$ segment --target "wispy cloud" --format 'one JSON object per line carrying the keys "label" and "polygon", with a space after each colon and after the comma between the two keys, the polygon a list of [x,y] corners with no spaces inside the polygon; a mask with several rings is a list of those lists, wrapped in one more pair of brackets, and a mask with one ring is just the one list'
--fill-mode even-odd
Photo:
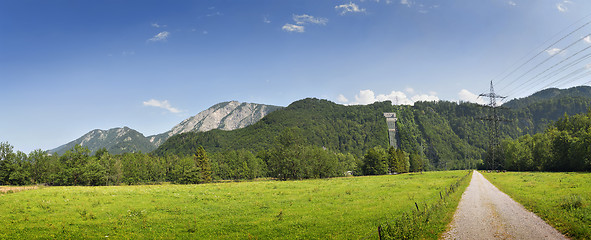
{"label": "wispy cloud", "polygon": [[572,3],[572,1],[568,0],[563,0],[563,1],[556,4],[556,7],[559,12],[563,12],[563,13],[568,11],[568,7],[567,5]]}
{"label": "wispy cloud", "polygon": [[144,100],[143,105],[146,106],[156,107],[165,109],[172,113],[179,113],[181,112],[179,109],[172,107],[168,101],[168,100],[161,101],[153,99],[149,99],[151,100],[145,101]]}
{"label": "wispy cloud", "polygon": [[282,28],[282,30],[289,32],[292,32],[303,33],[305,30],[304,26],[302,26],[286,23]]}
{"label": "wispy cloud", "polygon": [[337,97],[337,102],[345,104],[349,102],[349,101],[343,94],[339,94]]}
{"label": "wispy cloud", "polygon": [[221,12],[217,11],[218,12],[214,12],[206,15],[206,17],[207,17],[222,16],[223,14]]}
{"label": "wispy cloud", "polygon": [[458,94],[459,100],[462,101],[470,102],[484,105],[487,102],[482,98],[481,98],[477,95],[465,89],[462,89]]}
{"label": "wispy cloud", "polygon": [[587,43],[591,43],[591,35],[589,35],[584,38],[582,39]]}
{"label": "wispy cloud", "polygon": [[324,25],[328,22],[328,18],[316,17],[305,14],[299,15],[294,14],[292,18],[295,23],[296,24],[287,23],[283,25],[282,30],[289,32],[296,32],[301,33],[305,32],[305,28],[303,25],[309,24]]}
{"label": "wispy cloud", "polygon": [[507,4],[511,6],[517,6],[517,4],[513,1],[508,1]]}
{"label": "wispy cloud", "polygon": [[558,48],[554,48],[550,49],[546,50],[546,51],[550,56],[560,53],[562,50]]}
{"label": "wispy cloud", "polygon": [[135,52],[133,51],[123,51],[121,55],[125,57],[126,56],[130,56],[135,55]]}
{"label": "wispy cloud", "polygon": [[271,23],[271,20],[266,16],[263,17],[263,22],[268,24]]}
{"label": "wispy cloud", "polygon": [[356,4],[351,2],[347,4],[338,5],[334,8],[342,13],[339,14],[344,15],[348,13],[362,13],[366,11],[366,9],[362,8],[361,8]]}
{"label": "wispy cloud", "polygon": [[166,31],[164,31],[159,33],[153,37],[147,40],[150,41],[155,42],[162,41],[166,41],[167,39],[170,35],[170,33]]}
{"label": "wispy cloud", "polygon": [[411,7],[411,2],[408,0],[401,0],[400,3],[400,4],[405,5],[408,7]]}
{"label": "wispy cloud", "polygon": [[157,23],[152,23],[151,26],[155,28],[160,28],[167,27],[167,25],[161,25]]}
{"label": "wispy cloud", "polygon": [[374,103],[374,102],[391,101],[393,105],[412,105],[418,101],[439,101],[439,98],[435,95],[431,94],[417,94],[410,97],[402,91],[393,91],[388,94],[380,94],[376,95],[372,90],[366,89],[368,90],[362,90],[354,96],[354,102],[349,102],[345,96],[341,94],[337,96],[337,101],[341,103],[353,105],[364,105]]}
{"label": "wispy cloud", "polygon": [[312,24],[325,25],[328,21],[328,19],[319,17],[315,17],[305,14],[299,15],[295,15],[294,13],[293,18],[294,22],[299,25],[302,25],[310,23]]}

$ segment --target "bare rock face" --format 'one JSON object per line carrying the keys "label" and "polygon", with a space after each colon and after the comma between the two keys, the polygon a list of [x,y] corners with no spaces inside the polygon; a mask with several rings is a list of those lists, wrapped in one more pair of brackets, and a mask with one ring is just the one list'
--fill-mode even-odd
{"label": "bare rock face", "polygon": [[214,129],[229,130],[233,130],[245,127],[255,123],[271,112],[281,108],[281,107],[269,105],[250,103],[243,103],[235,101],[230,101],[217,104],[201,112],[196,115],[185,120],[175,126],[169,131],[162,134],[151,136],[149,137],[151,142],[158,146],[171,136],[178,134],[195,131],[196,132],[204,132]]}
{"label": "bare rock face", "polygon": [[114,154],[139,151],[146,152],[151,152],[173,135],[194,131],[201,132],[208,131],[214,129],[229,130],[233,130],[245,127],[255,123],[261,119],[269,113],[281,108],[277,106],[251,103],[244,103],[233,101],[219,103],[201,112],[194,116],[184,120],[175,126],[169,131],[159,134],[146,137],[142,134],[128,127],[105,130],[96,129],[71,142],[49,151],[61,154],[70,149],[77,144],[88,147],[93,153],[101,148],[106,148],[109,152]]}

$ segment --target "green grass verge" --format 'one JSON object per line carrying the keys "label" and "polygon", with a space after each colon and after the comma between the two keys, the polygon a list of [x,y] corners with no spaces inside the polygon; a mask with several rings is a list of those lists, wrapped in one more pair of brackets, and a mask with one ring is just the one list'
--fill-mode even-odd
{"label": "green grass verge", "polygon": [[[0,195],[0,239],[50,238],[55,239],[251,239],[348,239],[377,238],[377,227],[396,216],[415,208],[415,202],[423,203],[439,197],[439,193],[465,175],[466,171],[451,171],[387,176],[355,177],[297,181],[262,181],[185,185],[114,186],[98,187],[49,187],[9,194]],[[440,222],[443,226],[449,222],[450,218]]]}
{"label": "green grass verge", "polygon": [[439,239],[451,221],[463,193],[468,186],[472,176],[472,170],[449,186],[432,199],[426,199],[424,202],[416,203],[414,210],[404,213],[393,220],[382,225],[381,239]]}
{"label": "green grass verge", "polygon": [[515,200],[520,203],[527,209],[535,213],[551,225],[564,234],[574,239],[591,239],[591,173],[562,173],[528,172],[486,173],[482,174],[492,183]]}

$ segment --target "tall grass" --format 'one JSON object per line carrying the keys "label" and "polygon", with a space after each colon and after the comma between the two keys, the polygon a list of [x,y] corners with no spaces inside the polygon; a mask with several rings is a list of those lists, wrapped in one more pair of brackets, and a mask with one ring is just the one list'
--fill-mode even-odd
{"label": "tall grass", "polygon": [[569,237],[576,239],[591,239],[591,173],[558,173],[536,172],[509,172],[505,173],[482,173],[486,178],[501,190],[523,205],[527,209],[535,213],[555,228]]}
{"label": "tall grass", "polygon": [[188,185],[109,186],[103,187],[48,187],[0,196],[0,239],[48,238],[57,239],[225,239],[344,239],[377,238],[377,226],[415,208],[415,202],[424,202],[428,199],[439,198],[439,193],[465,175],[465,171],[452,171],[386,176],[358,177],[295,181],[259,181]]}
{"label": "tall grass", "polygon": [[469,184],[472,176],[471,172],[468,173],[449,186],[437,196],[433,199],[427,199],[423,202],[419,203],[415,202],[416,209],[407,212],[396,218],[392,221],[386,223],[380,226],[380,239],[438,239],[451,221],[463,193]]}

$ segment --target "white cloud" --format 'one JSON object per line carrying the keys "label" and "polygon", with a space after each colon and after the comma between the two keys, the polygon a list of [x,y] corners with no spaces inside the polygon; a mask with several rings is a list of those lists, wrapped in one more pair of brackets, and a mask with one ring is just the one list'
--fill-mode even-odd
{"label": "white cloud", "polygon": [[222,16],[223,14],[218,11],[219,12],[211,13],[206,15],[207,17]]}
{"label": "white cloud", "polygon": [[172,107],[168,101],[168,100],[161,101],[153,99],[148,100],[150,101],[144,101],[143,104],[145,106],[149,106],[162,108],[167,110],[173,113],[179,113],[181,112],[179,109]]}
{"label": "white cloud", "polygon": [[563,3],[557,3],[556,5],[557,9],[561,12],[565,12],[569,10],[568,9],[566,6],[565,7]]}
{"label": "white cloud", "polygon": [[411,98],[412,102],[423,101],[439,101],[439,98],[437,96],[433,95],[422,94],[420,95],[416,95],[412,97]]}
{"label": "white cloud", "polygon": [[377,101],[384,101],[389,100],[391,101],[393,105],[412,105],[414,101],[409,100],[406,94],[402,92],[398,91],[392,91],[391,93],[387,95],[383,94],[379,94],[376,98]]}
{"label": "white cloud", "polygon": [[[379,102],[386,101],[391,101],[393,105],[412,105],[418,101],[439,101],[438,97],[434,95],[422,94],[415,95],[410,98],[402,91],[393,91],[388,94],[380,94],[376,95],[373,91],[368,89],[369,90],[360,90],[359,94],[355,95],[355,101],[350,103],[352,105],[364,105],[373,103],[379,101]],[[337,101],[344,103],[348,103],[348,101],[341,101],[347,99],[342,94],[338,96]]]}
{"label": "white cloud", "polygon": [[322,25],[326,25],[326,24],[328,21],[329,20],[325,18],[315,17],[305,14],[301,14],[303,15],[293,15],[293,19],[297,25],[303,25],[309,23]]}
{"label": "white cloud", "polygon": [[362,104],[360,105],[370,104],[376,101],[375,95],[373,91],[369,90],[361,90],[359,93],[359,95],[355,95],[355,103],[352,104]]}
{"label": "white cloud", "polygon": [[339,94],[337,97],[337,101],[340,103],[348,103],[349,101],[343,94]]}
{"label": "white cloud", "polygon": [[554,55],[561,52],[562,50],[558,48],[554,48],[546,50],[547,53],[552,56],[553,55]]}
{"label": "white cloud", "polygon": [[584,38],[582,39],[587,43],[591,43],[591,35],[588,35]]}
{"label": "white cloud", "polygon": [[344,4],[335,6],[335,9],[341,11],[340,15],[344,15],[350,12],[355,13],[365,12],[367,10],[363,8],[361,8],[356,4],[351,2],[348,4]]}
{"label": "white cloud", "polygon": [[561,2],[556,4],[556,7],[558,11],[563,12],[567,12],[568,10],[567,4],[571,4],[573,2],[569,0],[564,0]]}
{"label": "white cloud", "polygon": [[408,0],[401,0],[400,3],[400,4],[405,5],[408,7],[412,6],[411,5],[411,1],[410,3]]}
{"label": "white cloud", "polygon": [[484,105],[487,102],[482,98],[481,98],[477,95],[465,89],[462,89],[458,94],[460,102],[461,101],[463,101],[475,103]]}
{"label": "white cloud", "polygon": [[269,18],[265,16],[264,18],[263,16],[263,22],[268,24],[272,22],[268,19]]}
{"label": "white cloud", "polygon": [[167,25],[161,25],[157,23],[152,23],[151,26],[155,28],[158,28],[167,27]]}
{"label": "white cloud", "polygon": [[282,30],[289,32],[294,32],[303,33],[305,31],[304,26],[302,26],[286,23],[282,28]]}
{"label": "white cloud", "polygon": [[406,87],[408,88],[405,88],[405,92],[410,93],[408,94],[412,94],[416,91],[412,88],[410,87]]}
{"label": "white cloud", "polygon": [[161,32],[156,35],[148,40],[149,41],[157,42],[158,41],[166,41],[170,34],[170,33],[166,31],[162,31],[164,32]]}
{"label": "white cloud", "polygon": [[508,3],[507,1],[508,5],[512,6],[516,6],[517,4],[513,1],[508,1]]}

